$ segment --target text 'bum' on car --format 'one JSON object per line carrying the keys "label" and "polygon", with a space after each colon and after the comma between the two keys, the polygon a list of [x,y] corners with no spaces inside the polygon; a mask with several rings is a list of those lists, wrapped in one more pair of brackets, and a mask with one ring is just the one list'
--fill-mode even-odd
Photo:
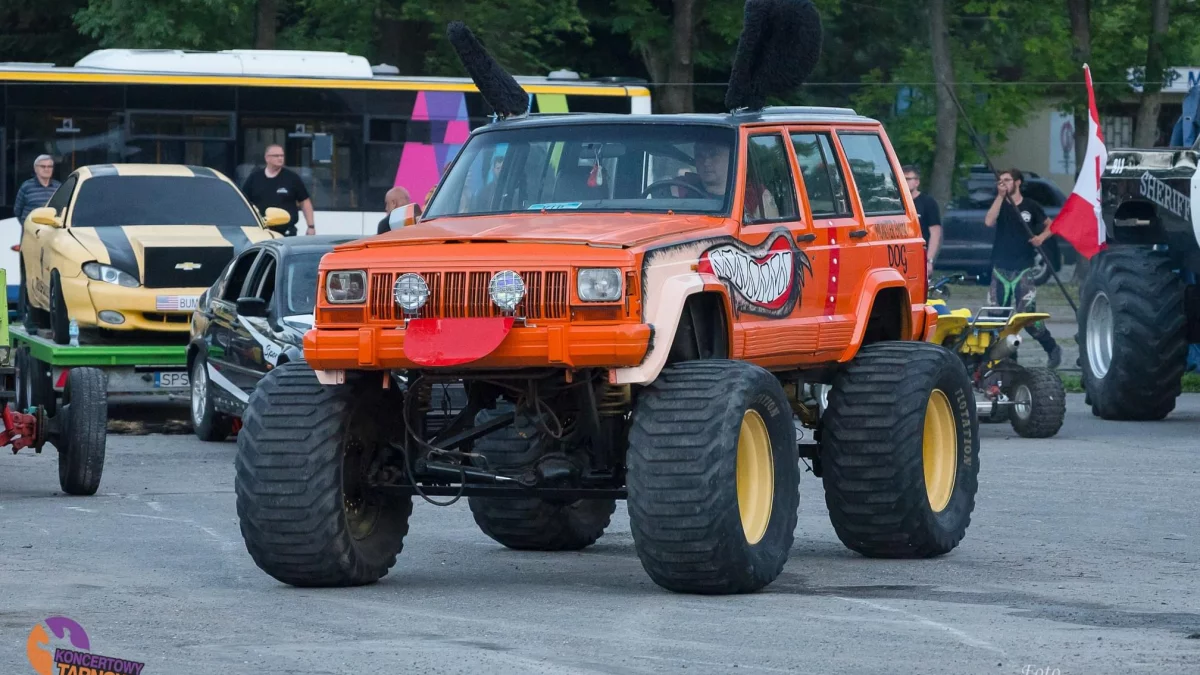
{"label": "text 'bum' on car", "polygon": [[68,343],[68,321],[73,318],[81,328],[99,328],[121,331],[187,332],[189,317],[201,292],[215,280],[229,260],[251,243],[281,236],[264,228],[268,224],[288,219],[285,211],[270,208],[264,220],[226,176],[206,168],[175,165],[112,164],[81,167],[68,176],[46,205],[31,212],[24,224],[20,248],[22,313],[27,329],[50,328],[57,343]]}

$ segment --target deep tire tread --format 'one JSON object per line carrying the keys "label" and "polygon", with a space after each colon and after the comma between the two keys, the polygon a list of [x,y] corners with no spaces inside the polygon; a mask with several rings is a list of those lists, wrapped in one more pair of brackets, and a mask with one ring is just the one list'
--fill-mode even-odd
{"label": "deep tire tread", "polygon": [[62,431],[59,459],[60,488],[69,495],[94,495],[101,481],[106,450],[108,408],[107,401],[107,378],[105,372],[97,368],[79,367],[69,370],[66,386],[66,397],[70,405],[65,411],[65,427]]}
{"label": "deep tire tread", "polygon": [[351,386],[322,386],[304,361],[282,365],[268,373],[249,398],[238,440],[235,486],[240,527],[248,552],[260,568],[281,582],[300,587],[336,587],[369,584],[384,576],[393,566],[402,548],[412,510],[412,498],[389,501],[386,527],[360,542],[352,538],[343,505],[341,440],[351,409],[365,404]]}
{"label": "deep tire tread", "polygon": [[[1163,419],[1173,410],[1182,391],[1182,377],[1187,364],[1186,314],[1184,304],[1184,285],[1167,255],[1143,247],[1119,246],[1102,252],[1095,258],[1081,294],[1078,340],[1084,387],[1094,415],[1104,419],[1150,421]],[[1101,381],[1092,374],[1087,353],[1087,313],[1096,291],[1104,291],[1108,297],[1114,320],[1113,353],[1109,371]]]}
{"label": "deep tire tread", "polygon": [[1062,427],[1065,416],[1065,389],[1061,379],[1056,372],[1047,368],[1029,368],[1015,379],[1014,388],[1023,382],[1027,385],[1032,397],[1032,410],[1028,419],[1022,420],[1013,412],[1009,417],[1015,431],[1021,436],[1027,438],[1052,438]]}
{"label": "deep tire tread", "polygon": [[[637,398],[629,439],[628,464],[628,508],[635,547],[646,572],[659,585],[673,591],[706,594],[750,593],[767,585],[781,573],[793,542],[797,519],[799,471],[794,428],[790,408],[779,381],[767,371],[742,361],[702,360],[669,365]],[[766,536],[753,548],[746,541],[737,504],[736,475],[737,437],[748,403],[766,395],[787,422],[772,433],[775,473],[774,503]]]}
{"label": "deep tire tread", "polygon": [[[957,356],[942,346],[918,342],[885,342],[866,346],[837,373],[822,423],[822,462],[826,504],[836,534],[846,547],[871,558],[923,558],[944,554],[956,547],[964,536],[973,510],[979,465],[978,422],[971,383]],[[961,419],[969,419],[970,437],[961,442],[968,454],[961,453],[953,496],[943,514],[934,514],[928,502],[924,475],[922,447],[926,409],[931,391],[938,381],[951,384],[942,386]]]}

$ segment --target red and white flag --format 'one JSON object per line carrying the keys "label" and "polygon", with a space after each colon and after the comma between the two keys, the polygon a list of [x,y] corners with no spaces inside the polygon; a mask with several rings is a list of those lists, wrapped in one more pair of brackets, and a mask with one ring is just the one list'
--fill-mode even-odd
{"label": "red and white flag", "polygon": [[1089,121],[1088,138],[1084,162],[1072,193],[1051,225],[1050,231],[1066,239],[1080,254],[1089,259],[1106,247],[1106,230],[1101,211],[1100,179],[1107,162],[1107,153],[1099,120],[1090,70],[1085,63],[1084,67],[1089,103]]}

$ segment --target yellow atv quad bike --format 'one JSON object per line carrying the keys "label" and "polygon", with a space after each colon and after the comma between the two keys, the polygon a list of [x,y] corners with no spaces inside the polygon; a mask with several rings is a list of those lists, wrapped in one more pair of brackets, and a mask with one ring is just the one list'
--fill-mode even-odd
{"label": "yellow atv quad bike", "polygon": [[1030,438],[1047,438],[1055,435],[1062,426],[1065,414],[1065,391],[1061,380],[1054,370],[1041,367],[1023,367],[1015,358],[1022,341],[1021,332],[1027,325],[1050,318],[1048,313],[1015,313],[1011,307],[982,307],[976,314],[966,308],[950,310],[944,299],[950,295],[949,284],[962,281],[969,277],[959,274],[946,277],[929,287],[926,304],[935,308],[939,316],[931,341],[946,347],[958,354],[970,376],[976,393],[977,412],[981,422],[1002,422],[1008,419],[1019,436]]}

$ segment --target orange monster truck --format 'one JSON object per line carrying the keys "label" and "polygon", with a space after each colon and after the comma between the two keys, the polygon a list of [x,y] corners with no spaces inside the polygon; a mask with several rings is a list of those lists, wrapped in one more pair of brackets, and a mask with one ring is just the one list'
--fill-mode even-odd
{"label": "orange monster truck", "polygon": [[[832,526],[845,546],[871,557],[930,557],[955,549],[968,527],[977,487],[978,425],[970,380],[954,353],[926,341],[937,318],[925,305],[925,258],[915,210],[882,125],[845,109],[764,107],[766,95],[784,95],[812,70],[820,45],[820,20],[808,0],[750,0],[727,100],[729,114],[649,115],[528,115],[528,97],[460,23],[448,31],[460,57],[500,119],[471,133],[417,224],[341,246],[322,258],[314,327],[303,340],[306,363],[289,363],[267,374],[250,398],[238,444],[236,491],[242,534],[255,563],[278,580],[301,587],[367,584],[387,574],[401,551],[415,494],[440,505],[465,496],[480,530],[506,547],[542,551],[583,549],[603,535],[619,499],[626,499],[636,553],[653,581],[672,591],[715,594],[754,592],[779,576],[794,541],[802,458],[823,480]],[[447,401],[450,382],[463,396]],[[808,428],[815,443],[797,442]]]}

